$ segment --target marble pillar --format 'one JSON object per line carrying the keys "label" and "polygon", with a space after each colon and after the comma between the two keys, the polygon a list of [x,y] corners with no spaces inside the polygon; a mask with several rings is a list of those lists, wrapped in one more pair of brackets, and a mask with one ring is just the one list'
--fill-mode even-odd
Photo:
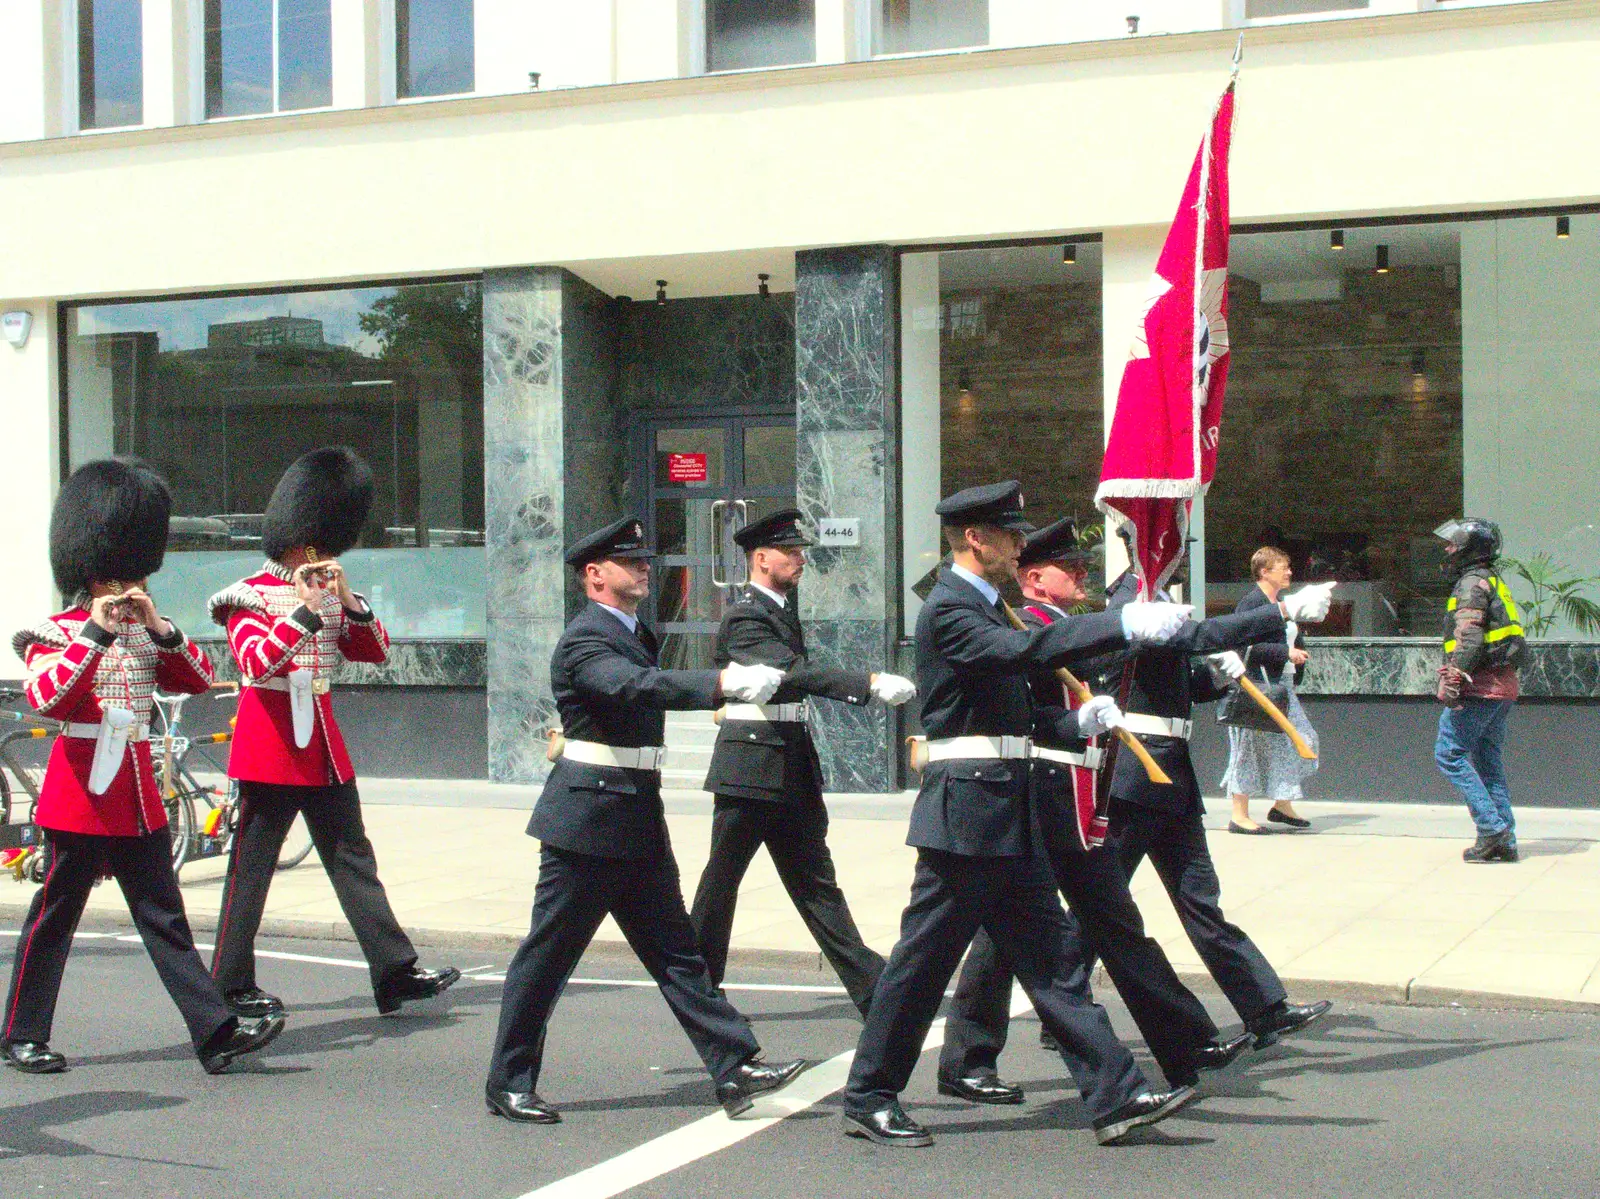
{"label": "marble pillar", "polygon": [[[898,321],[895,254],[889,246],[870,246],[800,252],[797,256],[795,302],[798,505],[809,519],[854,518],[861,522],[858,546],[814,548],[799,599],[810,653],[814,659],[856,669],[889,670],[893,632],[899,625],[899,594],[889,579],[898,573],[898,469],[895,412]],[[899,718],[877,704],[862,707],[816,704],[816,735],[828,791],[886,792],[899,788]]]}

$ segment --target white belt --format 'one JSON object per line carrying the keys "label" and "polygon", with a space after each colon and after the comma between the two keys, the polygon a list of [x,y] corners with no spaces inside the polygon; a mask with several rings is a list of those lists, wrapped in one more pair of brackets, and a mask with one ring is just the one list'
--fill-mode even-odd
{"label": "white belt", "polygon": [[[61,728],[61,734],[70,737],[93,740],[98,737],[101,727],[100,723],[65,722]],[[142,723],[132,726],[128,741],[148,741],[149,731],[149,723]]]}
{"label": "white belt", "polygon": [[1135,713],[1127,713],[1123,715],[1122,727],[1131,733],[1179,738],[1186,740],[1191,736],[1193,722],[1187,719],[1171,718]]}
{"label": "white belt", "polygon": [[757,704],[739,703],[724,705],[724,720],[768,722],[805,722],[808,717],[808,709],[805,702],[781,704]]}
{"label": "white belt", "polygon": [[1078,766],[1093,770],[1099,769],[1103,761],[1104,751],[1097,747],[1088,747],[1082,752],[1077,752],[1051,749],[1035,745],[1032,750],[1032,756],[1036,759],[1044,760]]}
{"label": "white belt", "polygon": [[667,752],[665,746],[656,746],[632,748],[611,746],[599,743],[567,739],[562,750],[562,757],[577,762],[593,765],[628,769],[657,771],[661,769]]}
{"label": "white belt", "polygon": [[[258,689],[287,692],[292,688],[287,676],[274,676],[269,678],[245,684]],[[328,694],[331,690],[331,679],[324,677],[317,677],[312,680],[311,687],[312,693],[319,695]]]}
{"label": "white belt", "polygon": [[1025,736],[1003,735],[999,736],[965,736],[927,740],[926,745],[928,762],[964,759],[1025,759],[1030,756],[1031,739]]}

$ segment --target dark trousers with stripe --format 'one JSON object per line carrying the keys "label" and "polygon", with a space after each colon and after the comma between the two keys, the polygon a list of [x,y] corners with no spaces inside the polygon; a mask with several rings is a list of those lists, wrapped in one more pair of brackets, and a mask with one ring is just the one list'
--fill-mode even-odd
{"label": "dark trousers with stripe", "polygon": [[1150,1088],[1129,1051],[1117,1038],[1105,1010],[1092,1002],[1071,978],[1062,951],[1066,916],[1042,866],[1032,858],[969,857],[921,848],[909,903],[902,917],[901,934],[878,985],[844,1093],[845,1110],[863,1115],[887,1107],[907,1085],[941,1002],[944,988],[980,927],[1007,957],[1040,1017],[1061,1046],[1062,1057],[1093,1116],[1103,1117]]}
{"label": "dark trousers with stripe", "polygon": [[784,802],[718,795],[715,800],[709,859],[698,883],[690,914],[712,981],[719,986],[724,976],[739,886],[757,850],[765,844],[788,896],[858,1009],[865,1015],[885,960],[863,942],[838,882],[826,838],[828,815],[819,789]]}
{"label": "dark trousers with stripe", "polygon": [[17,942],[3,1035],[5,1041],[49,1042],[59,992],[74,933],[95,880],[107,871],[118,881],[137,929],[159,977],[181,1013],[197,1053],[221,1033],[232,1030],[235,1020],[196,950],[171,861],[171,839],[166,828],[143,836],[119,837],[48,831],[52,860],[48,876],[34,896]]}
{"label": "dark trousers with stripe", "polygon": [[254,944],[283,842],[297,814],[302,814],[330,883],[368,963],[375,991],[390,975],[416,964],[417,953],[393,912],[378,874],[374,848],[364,829],[358,790],[354,782],[318,787],[239,782],[239,826],[229,859],[211,971],[225,992],[256,986]]}
{"label": "dark trousers with stripe", "polygon": [[695,945],[693,929],[684,908],[678,867],[670,852],[653,859],[614,859],[562,851],[546,845],[543,849],[529,932],[508,966],[487,1086],[515,1092],[535,1091],[541,1071],[547,1025],[558,998],[606,914],[614,916],[626,940],[653,979],[714,1080],[721,1081],[760,1050],[747,1022],[716,990]]}

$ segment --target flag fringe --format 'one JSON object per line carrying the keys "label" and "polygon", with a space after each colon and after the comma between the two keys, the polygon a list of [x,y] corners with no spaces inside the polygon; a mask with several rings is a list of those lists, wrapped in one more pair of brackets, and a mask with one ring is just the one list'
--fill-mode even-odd
{"label": "flag fringe", "polygon": [[1135,499],[1191,499],[1203,493],[1204,489],[1198,479],[1116,479],[1104,481],[1098,486],[1095,496],[1095,505],[1104,512],[1105,505],[1103,501],[1116,498]]}

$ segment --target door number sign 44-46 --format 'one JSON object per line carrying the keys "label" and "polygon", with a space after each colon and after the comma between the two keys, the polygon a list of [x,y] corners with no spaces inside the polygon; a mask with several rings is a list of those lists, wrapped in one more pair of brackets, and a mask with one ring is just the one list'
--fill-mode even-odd
{"label": "door number sign 44-46", "polygon": [[860,546],[860,518],[822,517],[818,523],[818,545],[826,547]]}

